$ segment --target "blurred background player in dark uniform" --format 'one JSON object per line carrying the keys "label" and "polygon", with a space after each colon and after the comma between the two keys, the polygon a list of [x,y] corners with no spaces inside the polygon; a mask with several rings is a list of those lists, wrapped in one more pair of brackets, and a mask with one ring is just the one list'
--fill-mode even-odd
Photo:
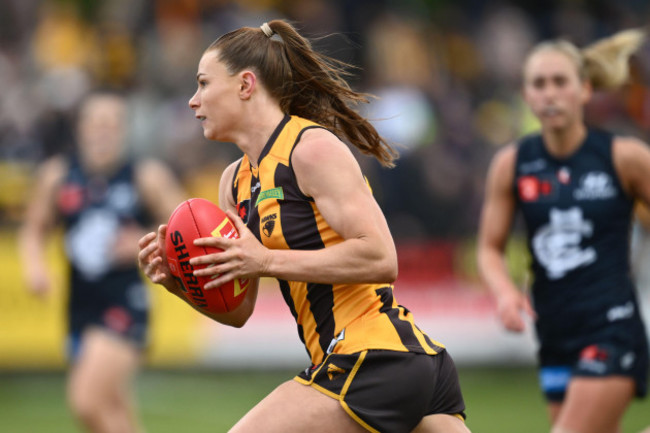
{"label": "blurred background player in dark uniform", "polygon": [[161,164],[152,160],[137,162],[127,157],[127,102],[120,94],[109,91],[99,91],[86,97],[80,107],[77,122],[77,151],[72,155],[56,155],[42,164],[20,236],[23,264],[29,289],[36,295],[47,296],[52,284],[47,268],[45,253],[49,233],[61,224],[64,229],[65,254],[70,265],[68,312],[68,355],[72,363],[68,383],[68,401],[74,415],[87,430],[96,433],[127,433],[141,431],[135,412],[131,389],[132,378],[139,364],[142,350],[146,345],[149,308],[146,289],[137,266],[137,241],[152,223],[166,220],[176,205],[186,197],[171,171]]}
{"label": "blurred background player in dark uniform", "polygon": [[[647,385],[648,345],[630,271],[630,230],[635,199],[650,205],[650,149],[636,138],[619,136],[587,126],[584,121],[583,108],[595,89],[616,89],[628,78],[628,57],[643,44],[644,32],[629,29],[580,50],[567,41],[544,42],[534,48],[524,65],[523,84],[524,98],[541,123],[541,133],[528,136],[502,149],[493,159],[489,172],[480,228],[478,258],[482,277],[496,298],[500,320],[509,331],[523,331],[522,311],[534,317],[539,341],[540,383],[546,396],[554,433],[613,433],[619,431],[623,414],[633,397],[645,395]],[[506,269],[504,250],[516,210],[521,212],[526,226],[534,279],[532,286],[533,309],[526,295],[515,286]]]}
{"label": "blurred background player in dark uniform", "polygon": [[[365,96],[352,91],[339,72],[344,65],[331,63],[312,49],[310,43],[285,21],[275,20],[256,28],[243,27],[222,36],[206,50],[198,65],[198,89],[189,102],[209,139],[235,143],[244,154],[224,171],[220,185],[220,206],[228,211],[241,237],[224,243],[222,238],[195,240],[196,245],[212,245],[224,251],[192,259],[190,263],[211,265],[194,273],[215,278],[206,287],[216,287],[234,278],[254,279],[241,306],[229,313],[209,315],[219,322],[240,327],[248,320],[255,306],[258,277],[277,277],[282,295],[296,321],[297,332],[313,364],[295,378],[280,385],[233,426],[232,432],[394,432],[469,432],[463,421],[465,407],[454,363],[442,344],[434,341],[416,326],[412,314],[394,300],[392,283],[397,275],[397,257],[391,233],[353,154],[341,139],[348,139],[352,145],[390,167],[396,155],[367,120],[348,105],[365,101]],[[153,282],[161,284],[177,295],[181,289],[169,273],[163,246],[166,225],[141,239],[140,265]]]}

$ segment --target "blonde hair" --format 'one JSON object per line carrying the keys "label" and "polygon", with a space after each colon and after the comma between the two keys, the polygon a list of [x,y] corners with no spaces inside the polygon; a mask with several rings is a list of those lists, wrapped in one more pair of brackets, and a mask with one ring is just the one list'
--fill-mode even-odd
{"label": "blonde hair", "polygon": [[581,79],[590,81],[595,90],[608,90],[615,89],[623,85],[629,79],[629,57],[643,45],[647,35],[645,29],[636,28],[622,31],[580,49],[570,42],[563,39],[543,42],[534,47],[527,59],[529,59],[538,52],[550,50],[560,52],[573,61]]}
{"label": "blonde hair", "polygon": [[375,157],[385,166],[393,166],[398,154],[379,134],[369,121],[351,107],[360,103],[367,103],[370,95],[356,92],[350,88],[344,77],[348,74],[345,69],[350,65],[322,55],[313,50],[310,41],[300,35],[292,25],[282,20],[274,20],[255,28],[244,27],[223,35],[211,44],[205,52],[213,50],[218,51],[218,59],[225,64],[229,73],[234,74],[246,68],[253,68],[261,81],[269,92],[278,102],[283,112],[309,119],[330,129],[336,134],[344,137],[362,152]]}

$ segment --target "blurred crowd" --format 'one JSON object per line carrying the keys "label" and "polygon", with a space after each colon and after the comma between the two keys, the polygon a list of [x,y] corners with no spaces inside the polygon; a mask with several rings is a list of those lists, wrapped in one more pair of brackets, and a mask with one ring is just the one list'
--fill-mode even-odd
{"label": "blurred crowd", "polygon": [[[74,148],[72,129],[76,104],[93,87],[124,89],[131,102],[131,147],[135,155],[157,157],[169,163],[193,195],[214,198],[222,169],[239,155],[235,146],[208,142],[187,103],[194,91],[197,63],[204,49],[219,35],[242,26],[257,26],[274,18],[290,19],[323,53],[353,65],[351,83],[357,89],[376,95],[362,110],[389,141],[397,144],[401,156],[395,169],[385,170],[368,158],[358,155],[397,240],[430,238],[452,240],[475,235],[487,165],[496,148],[538,127],[520,97],[521,66],[529,49],[542,39],[564,37],[582,46],[622,29],[650,23],[650,3],[645,0],[557,0],[553,1],[419,0],[5,0],[0,3],[0,225],[19,222],[36,164],[48,156]],[[619,92],[596,95],[587,112],[589,122],[650,140],[650,42],[632,59],[632,81]]]}

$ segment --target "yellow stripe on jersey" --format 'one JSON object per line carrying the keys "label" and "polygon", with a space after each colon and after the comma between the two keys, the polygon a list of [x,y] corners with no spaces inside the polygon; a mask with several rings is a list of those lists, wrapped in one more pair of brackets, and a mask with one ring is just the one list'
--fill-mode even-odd
{"label": "yellow stripe on jersey", "polygon": [[[314,365],[321,363],[328,352],[346,354],[371,349],[380,349],[435,354],[445,346],[432,340],[414,325],[412,314],[396,303],[391,284],[319,284],[295,281],[280,281],[281,291],[296,321],[299,333]],[[273,249],[313,250],[330,247],[344,240],[325,220],[313,199],[304,195],[298,187],[290,160],[292,152],[304,131],[322,126],[295,116],[286,116],[270,138],[255,167],[244,155],[233,179],[233,194],[249,228],[266,247]]]}

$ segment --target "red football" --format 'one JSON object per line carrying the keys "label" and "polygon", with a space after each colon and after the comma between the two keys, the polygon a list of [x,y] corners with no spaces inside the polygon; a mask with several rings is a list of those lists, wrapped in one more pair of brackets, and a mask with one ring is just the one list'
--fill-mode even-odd
{"label": "red football", "polygon": [[193,241],[198,238],[214,236],[229,238],[238,238],[238,233],[234,225],[228,218],[224,211],[210,201],[199,198],[193,198],[182,202],[174,211],[169,219],[165,242],[167,259],[172,275],[181,282],[185,296],[189,302],[201,309],[216,313],[225,313],[233,310],[241,304],[250,281],[246,279],[236,279],[216,288],[204,290],[204,285],[210,281],[210,277],[198,277],[193,275],[193,270],[204,268],[205,264],[194,267],[188,262],[192,258],[207,254],[222,251],[216,248],[195,246]]}

